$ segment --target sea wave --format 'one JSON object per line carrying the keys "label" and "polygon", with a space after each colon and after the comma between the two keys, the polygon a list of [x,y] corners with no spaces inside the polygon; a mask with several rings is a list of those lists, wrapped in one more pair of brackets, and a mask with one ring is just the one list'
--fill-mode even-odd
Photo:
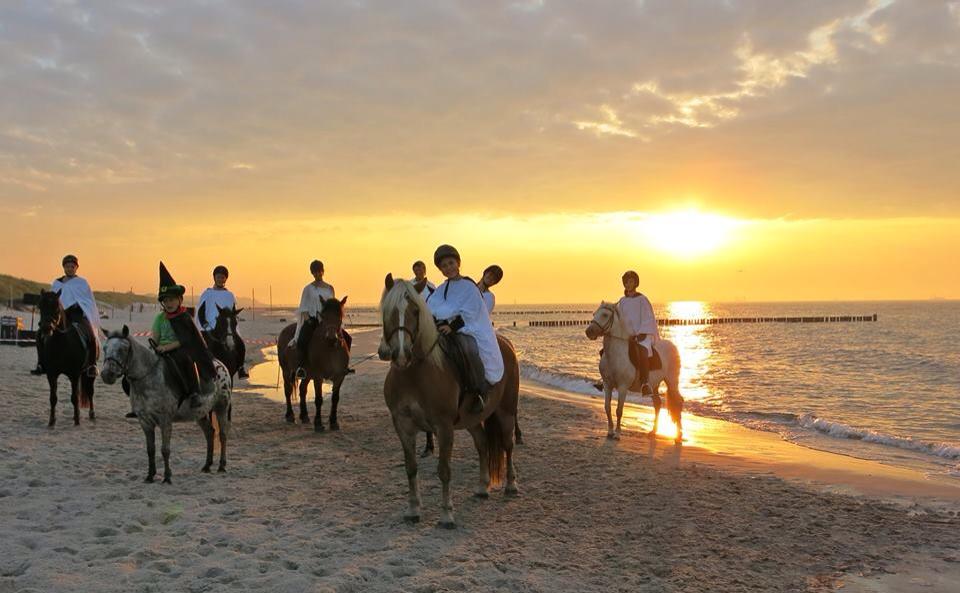
{"label": "sea wave", "polygon": [[[929,442],[909,437],[890,435],[864,428],[860,428],[816,416],[812,413],[797,414],[788,412],[752,411],[726,411],[713,404],[687,400],[684,405],[685,409],[697,415],[711,417],[733,422],[755,429],[779,433],[789,439],[789,429],[797,428],[837,439],[856,440],[917,452],[949,460],[960,460],[960,445],[948,443]],[[580,395],[597,396],[601,393],[595,386],[597,379],[540,368],[534,364],[521,364],[521,377]],[[626,398],[629,402],[650,405],[653,401],[647,397],[643,398],[638,394],[632,393]],[[960,464],[956,471],[960,472]]]}

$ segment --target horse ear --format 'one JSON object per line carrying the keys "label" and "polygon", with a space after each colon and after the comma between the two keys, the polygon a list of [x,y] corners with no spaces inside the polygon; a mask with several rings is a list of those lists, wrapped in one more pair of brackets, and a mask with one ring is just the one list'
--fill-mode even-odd
{"label": "horse ear", "polygon": [[239,309],[234,309],[234,314],[237,315],[243,311],[244,309],[245,308],[241,308]]}
{"label": "horse ear", "polygon": [[393,273],[388,273],[385,278],[385,288],[388,290],[392,289],[392,288],[394,284],[394,280],[392,274]]}
{"label": "horse ear", "polygon": [[346,304],[348,296],[344,296],[344,298],[340,300],[341,307],[342,306],[344,306]]}
{"label": "horse ear", "polygon": [[101,327],[101,331],[105,337],[109,337],[109,333],[105,328]]}
{"label": "horse ear", "polygon": [[222,309],[219,304],[215,304],[218,313],[219,313],[223,310]]}
{"label": "horse ear", "polygon": [[60,290],[58,290],[54,293],[58,296],[56,297],[60,297],[62,290],[61,288]]}
{"label": "horse ear", "polygon": [[129,329],[127,325],[124,325],[122,329],[121,335],[125,338],[129,337]]}

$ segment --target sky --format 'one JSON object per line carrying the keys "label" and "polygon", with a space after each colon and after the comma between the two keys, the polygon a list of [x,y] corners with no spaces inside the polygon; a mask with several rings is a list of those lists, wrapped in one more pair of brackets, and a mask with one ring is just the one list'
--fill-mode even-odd
{"label": "sky", "polygon": [[403,1],[34,1],[0,3],[0,272],[40,280],[57,277],[62,254],[75,253],[94,288],[153,292],[161,258],[180,282],[201,292],[215,264],[229,265],[234,291],[295,303],[313,258],[325,261],[328,280],[356,303],[376,302],[386,272],[408,277],[414,259],[428,261],[441,242],[459,247],[465,271],[475,277],[491,262],[505,267],[498,302],[593,302],[618,296],[622,271],[635,268],[651,300],[819,300],[960,298],[955,262],[960,244],[960,2],[867,0]]}

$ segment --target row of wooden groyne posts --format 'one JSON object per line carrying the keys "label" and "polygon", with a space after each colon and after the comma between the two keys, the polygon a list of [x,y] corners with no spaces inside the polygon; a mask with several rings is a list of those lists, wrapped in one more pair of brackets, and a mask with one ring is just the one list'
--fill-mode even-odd
{"label": "row of wooden groyne posts", "polygon": [[[839,316],[791,316],[769,317],[719,317],[697,318],[672,318],[658,319],[658,326],[687,326],[762,323],[835,323],[858,322],[876,322],[878,318],[877,314],[853,316],[849,315]],[[589,324],[591,320],[532,320],[527,323],[531,327],[556,327],[585,326]],[[513,326],[518,325],[513,321]]]}

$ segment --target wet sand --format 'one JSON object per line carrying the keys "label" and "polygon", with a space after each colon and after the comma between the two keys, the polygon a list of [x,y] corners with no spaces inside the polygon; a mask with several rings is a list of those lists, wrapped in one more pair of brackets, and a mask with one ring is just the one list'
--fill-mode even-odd
{"label": "wet sand", "polygon": [[[775,436],[714,426],[689,418],[689,443],[677,449],[669,438],[647,439],[640,424],[630,424],[622,441],[607,441],[602,408],[595,402],[569,402],[564,394],[531,383],[523,386],[520,415],[526,441],[516,452],[522,496],[510,500],[497,491],[486,501],[471,497],[477,469],[472,443],[465,433],[457,433],[453,467],[453,488],[458,530],[437,529],[439,488],[434,457],[422,462],[423,523],[405,524],[406,482],[400,448],[381,394],[387,366],[375,360],[365,361],[343,385],[339,432],[314,433],[311,426],[283,422],[283,405],[275,400],[276,366],[268,362],[256,367],[250,382],[236,390],[227,475],[202,475],[203,439],[198,427],[180,423],[173,431],[173,485],[143,484],[147,460],[141,429],[122,417],[129,407],[118,387],[97,382],[97,421],[71,425],[69,405],[61,399],[58,427],[48,430],[46,380],[27,375],[35,359],[31,349],[3,346],[0,353],[0,556],[0,591],[500,591],[829,591],[957,590],[960,561],[960,523],[949,503],[952,494],[908,475],[887,490],[871,488],[892,479],[885,473],[864,485],[851,477],[873,472],[835,455],[807,457],[774,446]],[[260,317],[240,327],[247,338],[268,340],[283,324]],[[357,334],[354,353],[357,360],[376,349],[377,332]]]}

